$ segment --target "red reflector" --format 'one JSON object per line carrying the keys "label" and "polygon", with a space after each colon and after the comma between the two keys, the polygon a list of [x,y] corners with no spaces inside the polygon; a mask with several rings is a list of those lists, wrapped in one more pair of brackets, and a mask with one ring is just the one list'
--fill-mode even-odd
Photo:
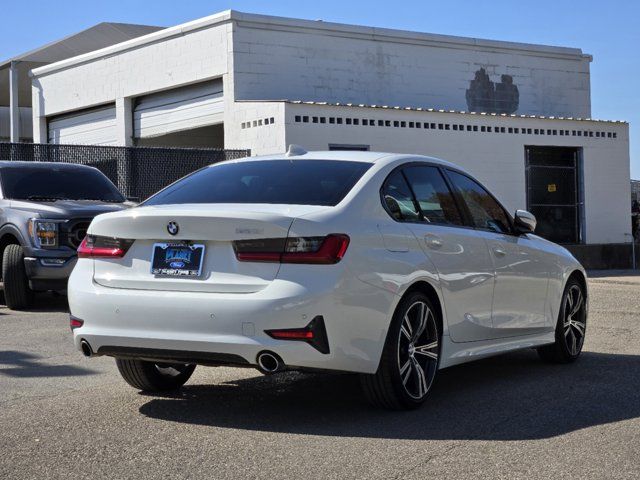
{"label": "red reflector", "polygon": [[303,329],[293,329],[291,330],[272,330],[268,333],[274,338],[279,339],[292,339],[309,340],[314,338],[314,333],[311,331]]}
{"label": "red reflector", "polygon": [[76,328],[82,327],[84,323],[84,321],[75,317],[71,316],[70,317],[70,326],[73,331]]}

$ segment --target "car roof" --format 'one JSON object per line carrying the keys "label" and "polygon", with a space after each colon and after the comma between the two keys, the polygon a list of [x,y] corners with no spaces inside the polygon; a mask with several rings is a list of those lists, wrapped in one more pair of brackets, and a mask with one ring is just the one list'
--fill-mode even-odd
{"label": "car roof", "polygon": [[394,163],[402,161],[422,161],[464,171],[464,169],[453,163],[438,158],[415,154],[404,154],[385,152],[359,151],[335,150],[331,151],[310,151],[305,153],[289,156],[285,154],[269,155],[242,158],[234,161],[242,162],[247,161],[278,160],[288,160],[292,161],[315,160],[354,161],[375,164],[375,165]]}
{"label": "car roof", "polygon": [[48,169],[53,167],[66,169],[89,168],[95,168],[88,165],[76,164],[72,163],[60,162],[51,162],[29,161],[20,161],[0,160],[0,168],[13,167],[29,167],[35,169],[39,168]]}

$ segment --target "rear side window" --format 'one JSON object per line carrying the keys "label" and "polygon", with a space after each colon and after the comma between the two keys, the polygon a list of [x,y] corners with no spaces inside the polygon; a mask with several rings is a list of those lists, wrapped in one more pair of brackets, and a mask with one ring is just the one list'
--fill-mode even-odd
{"label": "rear side window", "polygon": [[410,189],[405,179],[400,170],[396,170],[388,177],[383,186],[382,191],[382,199],[387,210],[393,218],[399,221],[420,221],[421,219],[417,209]]}
{"label": "rear side window", "polygon": [[152,205],[198,203],[237,203],[286,204],[334,206],[342,200],[367,170],[371,167],[371,163],[329,160],[259,160],[233,163],[226,163],[206,168],[182,179],[147,200],[143,205]]}
{"label": "rear side window", "polygon": [[404,172],[412,189],[425,220],[432,223],[462,225],[463,223],[460,213],[456,204],[454,198],[438,168],[430,166],[413,166],[404,169]]}
{"label": "rear side window", "polygon": [[452,171],[448,171],[449,177],[454,185],[459,191],[468,209],[475,227],[486,230],[507,234],[511,232],[509,219],[505,211],[491,195],[479,184],[465,175]]}

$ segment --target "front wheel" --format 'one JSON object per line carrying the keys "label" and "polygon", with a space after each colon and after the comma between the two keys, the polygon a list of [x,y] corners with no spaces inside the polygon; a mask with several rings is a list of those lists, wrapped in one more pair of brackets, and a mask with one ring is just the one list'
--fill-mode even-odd
{"label": "front wheel", "polygon": [[555,334],[555,342],[550,345],[546,345],[537,349],[539,355],[543,360],[556,363],[569,363],[575,361],[579,356],[583,348],[586,332],[587,313],[586,292],[581,283],[571,278],[567,284],[564,291]]}
{"label": "front wheel", "polygon": [[26,272],[24,261],[24,254],[23,249],[20,245],[14,244],[10,244],[5,247],[2,258],[2,277],[4,284],[4,290],[5,302],[8,308],[14,310],[22,310],[30,307],[33,300],[33,291],[30,289]]}
{"label": "front wheel", "polygon": [[425,400],[437,375],[441,346],[440,319],[436,310],[428,297],[424,293],[416,292],[409,295],[401,301],[392,319],[378,370],[374,375],[361,375],[363,389],[368,400],[376,406],[396,410],[418,408]]}
{"label": "front wheel", "polygon": [[195,369],[196,365],[189,364],[158,363],[134,359],[121,359],[117,358],[116,363],[119,371],[124,380],[130,385],[138,390],[150,392],[171,391],[176,390],[183,386],[191,376]]}

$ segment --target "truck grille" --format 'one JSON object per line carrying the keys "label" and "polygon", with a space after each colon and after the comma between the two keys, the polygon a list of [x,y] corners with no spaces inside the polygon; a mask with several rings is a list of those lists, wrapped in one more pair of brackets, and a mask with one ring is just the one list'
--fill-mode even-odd
{"label": "truck grille", "polygon": [[66,245],[76,250],[86,235],[88,227],[89,227],[90,221],[77,221],[68,225],[66,231],[61,232],[60,245]]}

